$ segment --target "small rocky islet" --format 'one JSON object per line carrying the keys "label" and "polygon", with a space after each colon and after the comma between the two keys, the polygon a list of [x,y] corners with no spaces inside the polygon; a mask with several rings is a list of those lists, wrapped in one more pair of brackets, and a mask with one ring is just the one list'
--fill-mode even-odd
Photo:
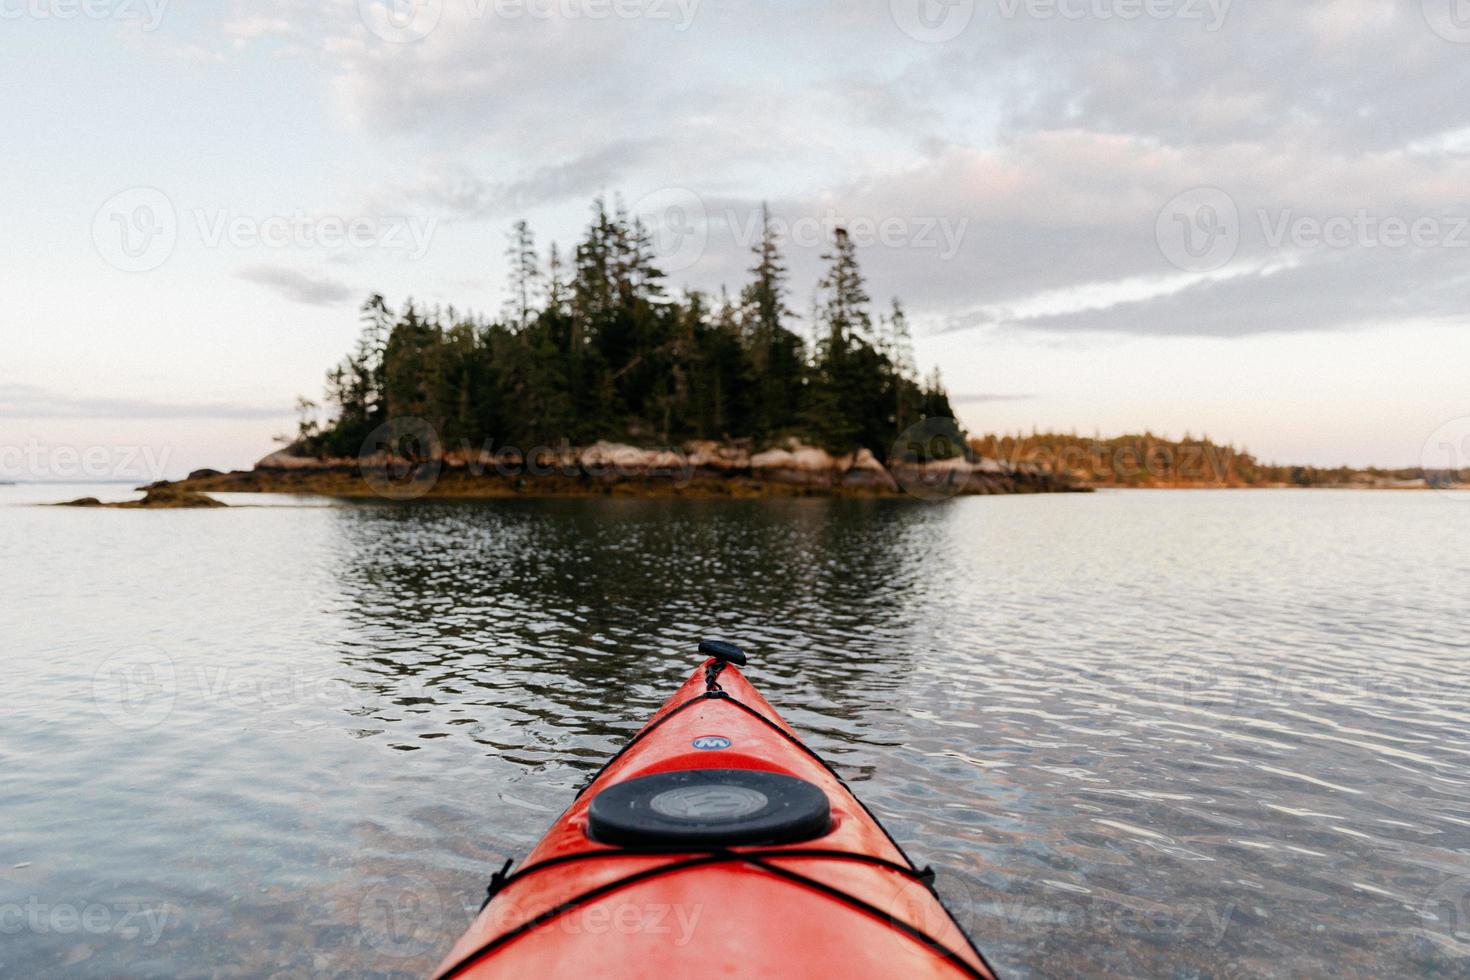
{"label": "small rocky islet", "polygon": [[146,494],[141,500],[110,503],[104,503],[95,497],[86,497],[64,503],[57,506],[85,508],[142,509],[179,509],[222,508],[228,505],[203,494],[186,488],[179,484],[164,481],[142,488]]}
{"label": "small rocky islet", "polygon": [[209,492],[265,492],[312,493],[351,498],[554,496],[589,495],[731,497],[788,496],[910,496],[930,499],[974,495],[1084,491],[1084,487],[1028,464],[1006,467],[994,459],[957,457],[923,463],[896,461],[885,464],[866,448],[840,455],[794,441],[756,451],[738,444],[696,440],[677,448],[649,449],[602,440],[584,448],[450,452],[432,458],[412,460],[377,453],[355,458],[316,457],[289,448],[264,457],[250,470],[230,472],[198,471],[170,488],[197,495]]}

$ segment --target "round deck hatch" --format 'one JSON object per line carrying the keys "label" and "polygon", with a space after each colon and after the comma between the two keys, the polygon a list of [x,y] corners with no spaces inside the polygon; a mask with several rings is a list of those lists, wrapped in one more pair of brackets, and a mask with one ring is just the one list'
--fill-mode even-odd
{"label": "round deck hatch", "polygon": [[637,778],[608,787],[593,799],[589,808],[589,835],[603,843],[646,846],[786,844],[809,840],[827,832],[831,819],[829,801],[822,790],[809,782],[783,774],[752,770],[711,769],[668,772]]}

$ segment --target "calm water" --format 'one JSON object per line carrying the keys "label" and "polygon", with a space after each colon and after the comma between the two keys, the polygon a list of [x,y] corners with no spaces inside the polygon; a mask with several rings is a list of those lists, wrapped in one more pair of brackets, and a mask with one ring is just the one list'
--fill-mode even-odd
{"label": "calm water", "polygon": [[851,781],[916,857],[941,869],[940,889],[1004,975],[1173,977],[1470,975],[1470,499],[1424,493],[1320,492],[1131,493],[910,502],[545,502],[349,507],[291,498],[226,498],[271,506],[215,512],[77,511],[21,505],[80,496],[82,488],[0,488],[0,635],[7,694],[0,735],[0,973],[17,977],[423,975],[468,922],[494,866],[529,849],[583,781],[696,665],[692,644],[704,633],[735,637],[753,654],[752,679]]}

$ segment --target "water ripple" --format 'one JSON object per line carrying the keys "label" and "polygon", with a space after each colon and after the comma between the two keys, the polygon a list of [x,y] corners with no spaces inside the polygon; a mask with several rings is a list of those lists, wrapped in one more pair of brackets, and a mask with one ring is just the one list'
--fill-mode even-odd
{"label": "water ripple", "polygon": [[[0,626],[16,691],[1,722],[0,908],[39,909],[7,943],[0,969],[21,975],[422,974],[470,919],[491,870],[530,847],[574,791],[690,671],[697,637],[721,632],[747,645],[761,690],[854,784],[914,855],[940,868],[939,889],[1006,976],[1470,975],[1470,669],[1463,621],[1470,553],[1445,546],[1470,531],[1470,507],[1433,494],[1256,492],[971,499],[935,507],[864,501],[662,502],[584,500],[144,514],[5,508],[0,546]],[[97,929],[51,927],[67,909],[91,910]],[[380,921],[408,895],[416,912],[397,930]]]}

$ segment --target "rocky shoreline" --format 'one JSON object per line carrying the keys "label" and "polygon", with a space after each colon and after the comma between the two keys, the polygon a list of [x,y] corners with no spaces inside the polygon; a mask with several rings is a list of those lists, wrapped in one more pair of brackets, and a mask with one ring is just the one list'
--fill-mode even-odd
{"label": "rocky shoreline", "polygon": [[162,482],[142,488],[146,493],[142,500],[105,503],[94,497],[86,497],[55,505],[66,507],[132,509],[178,509],[219,508],[228,506],[203,494],[189,489],[180,484]]}
{"label": "rocky shoreline", "polygon": [[1082,492],[1088,489],[1024,463],[1014,468],[985,458],[885,465],[866,449],[840,456],[792,441],[757,453],[736,445],[704,441],[666,449],[649,449],[602,441],[585,448],[546,449],[523,455],[514,451],[451,452],[432,459],[409,460],[377,454],[356,458],[315,458],[284,450],[265,457],[250,470],[225,473],[204,469],[168,486],[178,491],[310,493],[357,499],[387,499],[597,495],[737,497],[786,496],[912,496],[931,500],[963,495]]}

